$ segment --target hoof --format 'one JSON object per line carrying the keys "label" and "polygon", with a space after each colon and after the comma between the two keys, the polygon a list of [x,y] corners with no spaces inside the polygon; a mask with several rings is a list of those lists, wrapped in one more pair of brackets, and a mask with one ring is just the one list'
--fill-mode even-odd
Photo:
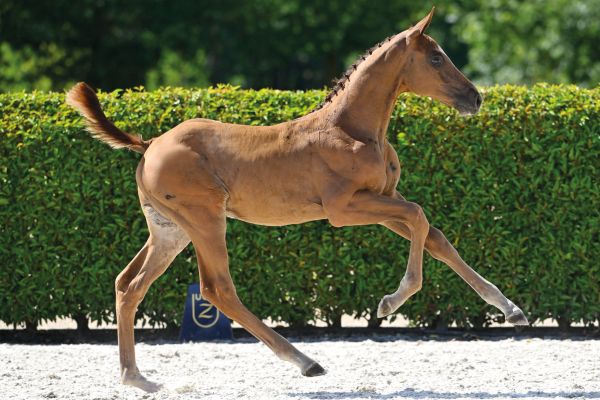
{"label": "hoof", "polygon": [[162,387],[162,385],[152,382],[148,380],[142,375],[137,370],[136,372],[129,374],[126,371],[122,376],[121,380],[122,384],[135,387],[149,393],[153,393],[159,391]]}
{"label": "hoof", "polygon": [[391,305],[390,303],[389,296],[385,295],[382,299],[379,304],[377,311],[377,318],[383,318],[389,315],[395,311]]}
{"label": "hoof", "polygon": [[326,374],[326,370],[317,363],[315,362],[309,366],[306,370],[302,371],[302,375],[309,377],[313,377],[317,376],[324,375]]}
{"label": "hoof", "polygon": [[521,310],[517,308],[510,314],[506,317],[506,321],[516,326],[529,326],[529,322],[524,314]]}

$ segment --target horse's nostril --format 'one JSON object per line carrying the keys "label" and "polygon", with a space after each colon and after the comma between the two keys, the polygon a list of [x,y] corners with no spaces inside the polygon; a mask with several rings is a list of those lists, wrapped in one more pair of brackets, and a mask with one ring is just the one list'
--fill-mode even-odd
{"label": "horse's nostril", "polygon": [[477,109],[479,109],[482,103],[482,96],[478,93],[477,93],[475,102],[476,104]]}

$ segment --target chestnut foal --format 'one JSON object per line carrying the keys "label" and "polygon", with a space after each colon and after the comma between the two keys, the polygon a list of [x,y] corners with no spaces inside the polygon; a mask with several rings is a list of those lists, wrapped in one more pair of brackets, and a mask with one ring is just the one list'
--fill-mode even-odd
{"label": "chestnut foal", "polygon": [[400,175],[400,166],[397,154],[386,138],[386,131],[396,98],[400,93],[409,92],[431,97],[455,108],[462,114],[475,114],[483,101],[475,86],[463,76],[433,39],[424,34],[433,14],[433,10],[417,24],[377,45],[351,67],[322,105],[313,112],[295,120],[273,126],[243,126],[202,119],[187,120],[156,139],[147,141],[119,130],[104,115],[94,91],[82,82],[69,91],[66,101],[86,117],[88,128],[94,136],[115,148],[127,148],[143,154],[136,173],[139,196],[150,234],[146,244],[116,279],[116,305],[122,382],[151,392],[160,387],[143,377],[136,366],[134,347],[134,314],[150,285],[164,272],[175,257],[191,240],[197,255],[202,295],[274,351],[277,356],[298,366],[305,377],[325,374],[322,367],[268,327],[240,302],[229,272],[225,234],[227,217],[262,225],[279,226],[326,219],[335,227],[372,224],[380,224],[411,241],[407,270],[396,291],[384,297],[379,304],[378,318],[395,312],[407,299],[421,288],[423,249],[445,263],[463,278],[486,302],[499,308],[514,325],[529,324],[523,312],[494,286],[467,265],[440,231],[429,224],[421,206],[404,199],[396,190]]}

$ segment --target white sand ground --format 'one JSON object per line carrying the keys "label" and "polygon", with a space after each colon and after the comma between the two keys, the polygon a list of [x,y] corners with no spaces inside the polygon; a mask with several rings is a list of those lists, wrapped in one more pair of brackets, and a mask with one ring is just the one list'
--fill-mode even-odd
{"label": "white sand ground", "polygon": [[294,366],[279,360],[262,344],[249,342],[178,344],[137,344],[139,368],[151,380],[165,385],[159,393],[149,394],[118,384],[118,354],[116,345],[18,345],[0,344],[0,399],[234,399],[374,399],[379,400],[402,399],[546,399],[563,398],[600,399],[600,340],[577,340],[509,339],[490,341],[439,341],[406,339],[399,336],[376,340],[295,342],[297,346],[322,364],[328,371],[327,375],[314,378],[303,378]]}

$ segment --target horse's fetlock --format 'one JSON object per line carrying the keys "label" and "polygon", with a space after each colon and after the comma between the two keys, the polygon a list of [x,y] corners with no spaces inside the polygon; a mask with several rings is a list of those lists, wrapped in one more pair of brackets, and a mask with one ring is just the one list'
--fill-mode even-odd
{"label": "horse's fetlock", "polygon": [[422,276],[411,272],[406,272],[406,273],[403,279],[407,289],[414,294],[420,290],[421,290],[422,286]]}

